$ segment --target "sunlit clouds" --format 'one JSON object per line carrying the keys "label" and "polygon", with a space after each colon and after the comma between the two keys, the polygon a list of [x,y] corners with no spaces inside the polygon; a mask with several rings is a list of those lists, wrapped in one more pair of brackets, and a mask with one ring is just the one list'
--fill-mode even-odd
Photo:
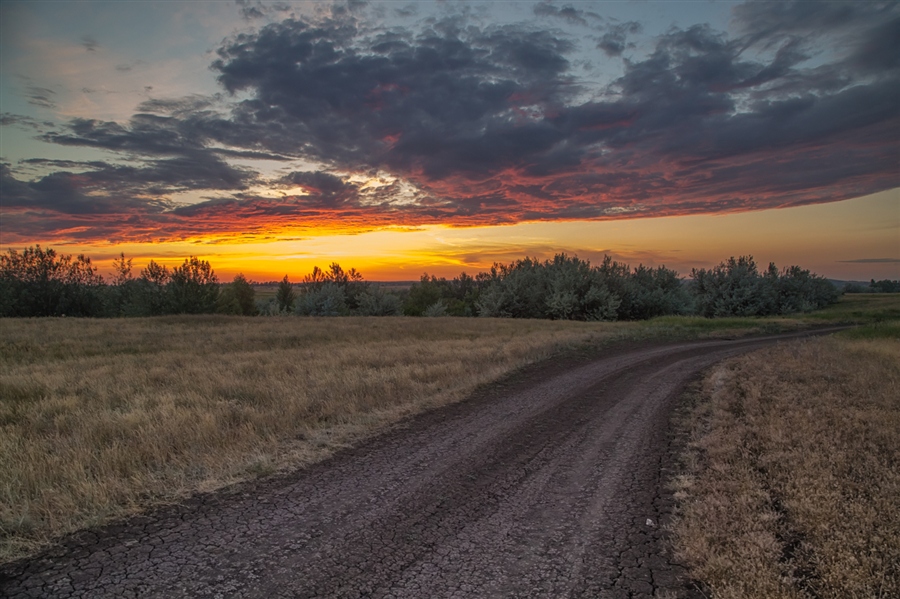
{"label": "sunlit clouds", "polygon": [[[339,256],[341,246],[366,260],[382,278],[407,278],[408,269],[480,269],[487,262],[555,251],[608,252],[635,261],[689,263],[709,259],[715,235],[698,244],[697,217],[776,211],[798,238],[809,238],[787,208],[824,205],[875,194],[895,203],[900,182],[900,7],[892,2],[752,2],[710,6],[708,19],[688,6],[684,20],[656,21],[642,8],[595,3],[354,3],[254,3],[117,7],[88,2],[67,28],[50,22],[46,7],[4,2],[2,152],[2,245],[19,247],[33,243],[93,248],[232,247],[222,261],[262,274],[278,270],[261,265],[312,255]],[[875,246],[849,235],[840,256],[810,256],[834,272],[895,273],[900,253],[896,229],[872,234]],[[599,235],[615,231],[606,221],[642,222],[626,237],[590,242],[570,236],[580,222]],[[758,229],[746,244],[767,251],[783,245]],[[673,222],[670,248],[648,233],[670,218]],[[154,42],[133,33],[137,17],[165,38]],[[542,233],[509,240],[506,231],[527,225]],[[451,230],[446,246],[435,235]],[[346,241],[315,246],[327,237]]]}

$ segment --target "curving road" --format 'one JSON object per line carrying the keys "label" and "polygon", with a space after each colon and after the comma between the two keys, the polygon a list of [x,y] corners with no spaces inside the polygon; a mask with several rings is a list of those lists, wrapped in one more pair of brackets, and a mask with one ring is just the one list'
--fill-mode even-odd
{"label": "curving road", "polygon": [[80,533],[42,556],[0,567],[0,597],[363,597],[426,598],[465,597],[612,597],[693,596],[682,569],[666,557],[663,528],[673,505],[663,486],[673,462],[668,422],[674,401],[687,382],[716,361],[781,340],[828,332],[824,331],[742,340],[686,343],[612,352],[579,363],[550,361],[482,391],[465,402],[419,416],[400,428],[306,470],[244,485],[230,491],[198,496],[183,504],[96,531]]}

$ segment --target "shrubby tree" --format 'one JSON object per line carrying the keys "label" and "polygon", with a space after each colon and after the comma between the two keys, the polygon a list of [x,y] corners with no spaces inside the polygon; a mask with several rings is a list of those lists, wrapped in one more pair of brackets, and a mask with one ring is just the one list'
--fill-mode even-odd
{"label": "shrubby tree", "polygon": [[191,314],[215,312],[219,292],[218,280],[209,263],[192,256],[182,265],[174,268],[170,274],[167,286],[168,294],[173,312]]}
{"label": "shrubby tree", "polygon": [[231,314],[249,316],[254,316],[259,313],[255,301],[255,292],[252,286],[242,274],[238,274],[234,278],[231,284],[226,285],[220,290],[217,302],[217,312],[227,314]]}
{"label": "shrubby tree", "polygon": [[138,294],[141,314],[153,316],[169,313],[171,308],[167,287],[170,279],[170,273],[167,267],[151,260],[146,268],[142,269],[139,281]]}
{"label": "shrubby tree", "polygon": [[403,314],[410,316],[423,316],[428,307],[439,301],[443,295],[443,287],[446,282],[446,279],[439,279],[426,273],[422,275],[419,282],[412,285],[406,295],[403,307]]}
{"label": "shrubby tree", "polygon": [[797,266],[788,267],[779,272],[775,264],[771,262],[764,273],[759,273],[752,256],[743,256],[736,259],[732,257],[710,270],[701,269],[692,271],[693,291],[699,314],[708,317],[733,316],[761,316],[808,311],[824,307],[837,300],[839,292],[829,281]]}
{"label": "shrubby tree", "polygon": [[742,256],[737,259],[733,257],[711,269],[693,269],[691,275],[694,281],[694,293],[699,313],[706,317],[737,316],[753,316],[765,313],[766,300],[761,293],[760,276],[755,262],[751,256]]}
{"label": "shrubby tree", "polygon": [[547,318],[546,298],[548,281],[541,263],[534,259],[527,257],[508,265],[494,264],[488,274],[488,282],[476,305],[479,316],[523,318]]}
{"label": "shrubby tree", "polygon": [[663,267],[651,268],[640,265],[626,275],[625,284],[617,286],[622,289],[619,296],[622,300],[618,310],[618,317],[622,320],[642,320],[667,315],[685,315],[693,312],[693,302],[689,292],[676,271]]}
{"label": "shrubby tree", "polygon": [[358,309],[360,296],[367,290],[368,286],[361,274],[353,268],[345,272],[338,263],[333,262],[327,270],[322,270],[315,266],[311,274],[305,276],[303,282],[304,293],[312,291],[320,291],[326,286],[336,287],[341,290],[347,310],[354,311]]}
{"label": "shrubby tree", "polygon": [[359,300],[358,314],[364,316],[393,316],[402,314],[402,303],[399,297],[391,293],[385,291],[377,286],[370,286],[368,290],[362,293]]}
{"label": "shrubby tree", "polygon": [[44,250],[38,244],[20,252],[11,249],[5,254],[0,256],[0,315],[25,317],[38,316],[105,316],[106,310],[105,283],[88,257],[81,255],[75,256],[57,254],[53,249]]}
{"label": "shrubby tree", "polygon": [[319,285],[305,289],[295,303],[295,310],[297,314],[305,316],[345,316],[350,314],[350,310],[347,304],[347,297],[344,287],[334,282],[325,282]]}
{"label": "shrubby tree", "polygon": [[528,258],[506,265],[495,264],[488,276],[488,282],[477,303],[479,315],[483,316],[585,320],[615,320],[621,299],[607,285],[607,276],[602,269],[592,268],[589,262],[558,253],[553,259],[542,263],[534,259]]}
{"label": "shrubby tree", "polygon": [[447,315],[447,307],[443,299],[439,299],[433,304],[427,308],[425,310],[422,315],[425,317],[441,317]]}
{"label": "shrubby tree", "polygon": [[146,298],[143,297],[144,289],[142,280],[132,275],[132,258],[126,259],[124,253],[120,253],[119,258],[113,260],[113,275],[108,288],[108,294],[111,316],[141,316],[148,315]]}
{"label": "shrubby tree", "polygon": [[404,302],[403,313],[410,316],[423,316],[429,309],[438,304],[443,306],[444,313],[456,316],[470,316],[474,314],[474,299],[475,287],[472,278],[463,273],[458,277],[449,281],[445,278],[430,276],[426,273],[422,275],[419,282],[412,285],[407,294]]}
{"label": "shrubby tree", "polygon": [[853,282],[847,284],[843,287],[842,292],[846,294],[854,294],[865,293],[870,291],[868,285],[864,286],[859,283]]}
{"label": "shrubby tree", "polygon": [[[838,290],[827,280],[795,265],[779,271],[774,263],[761,273],[751,256],[732,257],[710,269],[693,269],[691,282],[687,286],[672,269],[639,266],[635,270],[606,256],[599,266],[561,253],[543,262],[528,257],[508,264],[494,264],[489,272],[470,277],[464,273],[450,280],[424,274],[402,298],[365,282],[355,268],[345,271],[335,262],[326,271],[316,267],[303,280],[298,298],[287,276],[279,284],[276,297],[262,308],[269,315],[293,310],[298,314],[322,316],[360,315],[473,316],[586,320],[644,319],[662,315],[697,313],[707,316],[757,316],[813,310],[837,301]],[[249,315],[258,313],[253,287],[242,274],[221,288],[210,264],[192,256],[173,270],[151,261],[137,279],[132,276],[132,261],[121,254],[113,263],[113,275],[108,286],[86,256],[60,256],[53,250],[34,246],[19,253],[12,249],[0,257],[0,316],[120,316],[218,312]],[[872,291],[900,291],[900,281],[871,281]]]}
{"label": "shrubby tree", "polygon": [[592,269],[589,262],[558,253],[552,260],[545,263],[544,268],[548,281],[545,302],[547,316],[554,319],[577,320],[616,320],[617,310],[621,302],[620,297],[610,291],[602,274],[598,269]]}
{"label": "shrubby tree", "polygon": [[276,300],[279,312],[292,312],[295,299],[295,294],[292,286],[287,275],[286,274],[282,281],[279,283],[276,295]]}
{"label": "shrubby tree", "polygon": [[900,292],[900,280],[891,280],[887,279],[876,281],[873,278],[870,282],[869,287],[872,292],[881,293],[896,293]]}
{"label": "shrubby tree", "polygon": [[[802,269],[798,266],[785,267],[775,282],[777,301],[774,313],[785,314],[810,311],[822,308],[836,301],[840,294],[836,287],[827,279],[811,274],[809,270]],[[775,270],[775,264],[770,264],[770,270]]]}
{"label": "shrubby tree", "polygon": [[450,280],[424,274],[419,283],[413,285],[408,294],[405,312],[410,315],[420,315],[439,302],[443,305],[447,316],[473,316],[477,314],[477,303],[481,293],[487,285],[489,278],[483,275],[473,278],[464,272]]}

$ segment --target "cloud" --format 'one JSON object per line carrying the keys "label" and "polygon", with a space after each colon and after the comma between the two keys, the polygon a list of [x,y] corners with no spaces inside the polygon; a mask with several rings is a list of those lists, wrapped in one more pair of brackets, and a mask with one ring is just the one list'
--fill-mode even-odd
{"label": "cloud", "polygon": [[31,117],[7,112],[0,114],[0,126],[10,126],[17,127],[28,130],[35,130],[41,132],[56,127],[55,123],[48,121],[40,121]]}
{"label": "cloud", "polygon": [[[215,66],[226,89],[250,91],[256,96],[242,105],[246,120],[257,123],[276,122],[292,131],[317,159],[341,166],[360,164],[401,173],[452,198],[453,190],[442,181],[465,182],[467,195],[481,189],[509,187],[510,177],[533,178],[527,187],[538,191],[552,184],[563,201],[573,172],[647,174],[657,185],[620,191],[644,197],[657,192],[681,195],[674,173],[696,181],[711,170],[702,163],[735,157],[726,170],[746,187],[747,209],[760,194],[759,188],[756,152],[789,150],[838,163],[845,147],[824,155],[812,145],[841,141],[864,145],[876,126],[897,130],[896,77],[852,82],[826,94],[821,71],[806,71],[798,66],[807,56],[793,43],[782,45],[767,63],[742,58],[742,42],[703,25],[669,32],[658,39],[655,51],[645,60],[627,63],[624,76],[613,84],[619,98],[579,104],[573,101],[580,89],[569,74],[569,42],[550,33],[519,27],[464,29],[443,22],[414,36],[390,31],[367,39],[344,21],[316,25],[287,20],[223,47]],[[814,178],[831,174],[833,165],[815,170],[808,160],[809,187],[820,187]],[[871,190],[898,182],[894,172],[880,171]],[[875,153],[888,158],[896,145],[884,138]],[[709,180],[708,187],[735,187],[732,181]],[[615,31],[637,31],[637,24],[626,23]],[[587,187],[584,194],[615,190]],[[776,82],[784,86],[779,92],[769,91]],[[540,177],[556,177],[546,184]],[[801,97],[796,89],[810,90]]]}
{"label": "cloud", "polygon": [[900,263],[900,258],[867,258],[865,259],[841,260],[837,262],[848,263],[857,263],[868,264],[872,263],[876,264],[883,263]]}
{"label": "cloud", "polygon": [[394,9],[395,15],[402,17],[413,17],[418,15],[418,6],[415,4],[408,4],[408,5],[400,7]]}
{"label": "cloud", "polygon": [[52,109],[56,109],[56,102],[54,98],[57,94],[54,90],[44,87],[30,85],[25,88],[25,98],[28,103],[34,106],[42,108]]}
{"label": "cloud", "polygon": [[542,31],[530,31],[512,27],[464,31],[444,20],[414,36],[400,32],[384,32],[364,41],[365,47],[355,48],[357,29],[343,21],[316,25],[290,20],[266,27],[255,38],[239,37],[219,51],[221,59],[213,63],[221,82],[229,92],[248,90],[256,96],[240,105],[239,120],[265,131],[278,127],[289,133],[295,146],[304,146],[311,158],[342,165],[352,164],[420,172],[425,178],[439,179],[461,170],[482,173],[497,160],[512,165],[552,144],[560,134],[541,117],[544,111],[562,103],[570,83],[564,74],[570,64],[564,54],[572,48],[569,42]]}
{"label": "cloud", "polygon": [[81,45],[89,52],[95,52],[100,45],[96,39],[91,35],[84,35],[81,39]]}
{"label": "cloud", "polygon": [[570,5],[566,5],[560,8],[548,2],[542,2],[534,6],[533,11],[536,16],[543,17],[552,17],[562,19],[570,23],[585,26],[589,26],[588,19],[595,20],[601,20],[601,17],[597,14],[577,9]]}
{"label": "cloud", "polygon": [[624,51],[627,47],[627,36],[630,34],[636,34],[641,32],[642,28],[641,23],[630,21],[629,22],[621,23],[610,26],[600,39],[598,43],[597,47],[605,52],[608,56],[612,57],[621,56]]}
{"label": "cloud", "polygon": [[[223,111],[220,97],[200,96],[145,101],[127,123],[79,118],[43,133],[41,139],[56,144],[100,149],[121,157],[120,161],[75,165],[45,162],[42,167],[58,170],[29,181],[9,170],[4,179],[24,220],[26,207],[72,216],[87,213],[91,202],[110,214],[115,208],[181,238],[203,229],[214,233],[322,226],[352,228],[439,223],[464,226],[546,220],[601,219],[743,211],[842,200],[900,186],[896,159],[900,134],[900,70],[896,59],[898,4],[829,3],[813,6],[791,2],[738,5],[732,34],[704,25],[670,29],[653,40],[649,53],[622,58],[623,74],[601,89],[576,76],[576,40],[561,31],[541,29],[532,24],[482,25],[463,17],[431,18],[403,30],[365,22],[359,2],[319,12],[315,18],[290,17],[226,39],[211,65],[225,93],[233,95],[233,110]],[[602,26],[597,52],[620,57],[641,24],[630,22]],[[320,164],[318,171],[285,170],[271,178],[228,162],[239,158]],[[536,15],[581,24],[600,20],[578,8],[541,3]],[[140,203],[189,190],[209,198],[190,207]],[[257,191],[261,185],[286,194],[279,198]],[[378,185],[362,184],[367,177],[384,178]]]}

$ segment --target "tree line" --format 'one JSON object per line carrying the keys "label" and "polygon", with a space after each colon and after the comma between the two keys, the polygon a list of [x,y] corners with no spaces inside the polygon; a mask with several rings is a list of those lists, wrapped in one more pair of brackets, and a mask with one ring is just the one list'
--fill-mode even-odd
{"label": "tree line", "polygon": [[676,271],[662,267],[631,267],[607,257],[598,265],[562,253],[544,261],[526,257],[508,264],[496,264],[489,270],[473,277],[463,273],[449,280],[425,274],[407,290],[395,293],[367,280],[353,268],[346,271],[335,262],[326,269],[315,268],[296,285],[285,275],[272,299],[257,300],[255,287],[240,273],[229,284],[220,283],[209,262],[191,256],[173,269],[152,261],[136,275],[124,253],[113,262],[113,275],[106,280],[84,254],[73,257],[36,246],[0,255],[0,317],[62,316],[109,317],[213,313],[247,315],[295,314],[309,316],[343,316],[347,315],[472,316],[574,320],[640,320],[666,315],[701,315],[706,317],[779,315],[818,309],[836,301],[840,291],[826,279],[794,265],[780,270],[773,264],[761,272],[751,256],[731,258],[710,269],[695,269],[688,280],[681,279]]}
{"label": "tree line", "polygon": [[894,280],[886,279],[880,280],[870,279],[870,283],[866,284],[855,282],[851,282],[844,287],[844,293],[900,293],[900,280]]}

